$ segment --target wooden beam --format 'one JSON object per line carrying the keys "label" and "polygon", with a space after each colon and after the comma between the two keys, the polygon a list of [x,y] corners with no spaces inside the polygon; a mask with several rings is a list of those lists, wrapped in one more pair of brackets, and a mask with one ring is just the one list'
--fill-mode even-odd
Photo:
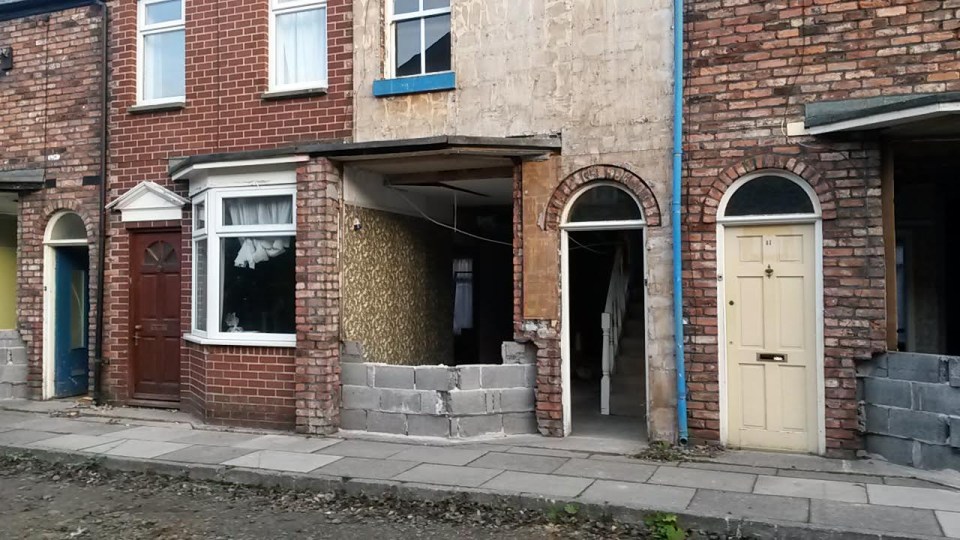
{"label": "wooden beam", "polygon": [[895,184],[894,171],[895,157],[892,145],[886,144],[882,149],[881,185],[882,220],[883,228],[885,268],[886,302],[886,340],[888,350],[895,351],[898,347],[898,322],[897,273],[896,269],[897,255],[896,227],[894,189]]}
{"label": "wooden beam", "polygon": [[468,180],[477,180],[513,177],[513,167],[497,167],[493,168],[481,168],[426,172],[397,174],[387,176],[387,181],[391,184],[397,185],[418,184],[430,184]]}

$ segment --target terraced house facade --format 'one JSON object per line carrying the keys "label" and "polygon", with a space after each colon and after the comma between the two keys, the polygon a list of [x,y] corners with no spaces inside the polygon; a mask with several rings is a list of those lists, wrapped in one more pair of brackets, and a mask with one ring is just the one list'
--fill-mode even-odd
{"label": "terraced house facade", "polygon": [[[184,409],[209,422],[330,433],[339,429],[456,438],[524,433],[714,442],[733,446],[845,456],[864,447],[919,466],[951,466],[960,440],[949,432],[956,410],[951,316],[949,181],[955,139],[958,7],[950,0],[926,2],[606,2],[439,0],[296,0],[85,2],[63,0],[62,13],[109,14],[107,94],[96,93],[93,40],[87,70],[66,79],[91,83],[86,109],[72,108],[72,125],[96,126],[92,105],[105,96],[108,136],[90,134],[90,155],[105,151],[106,184],[85,173],[62,207],[43,206],[36,219],[63,226],[40,237],[28,221],[31,196],[47,201],[67,185],[50,181],[51,160],[79,147],[47,144],[27,155],[47,172],[16,185],[18,226],[16,326],[32,366],[27,380],[35,399],[89,392],[110,403]],[[54,11],[24,0],[0,7],[21,28],[35,28]],[[61,390],[58,351],[74,351],[83,381]],[[63,300],[64,322],[32,307],[42,302],[34,281]],[[22,161],[5,157],[5,183],[24,178]],[[38,99],[36,81],[26,74],[14,94]],[[42,335],[75,338],[87,340],[41,347]]]}

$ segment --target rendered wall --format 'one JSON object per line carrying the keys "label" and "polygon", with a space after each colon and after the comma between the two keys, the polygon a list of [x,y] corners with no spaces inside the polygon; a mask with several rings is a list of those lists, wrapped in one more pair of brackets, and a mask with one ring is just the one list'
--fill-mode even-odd
{"label": "rendered wall", "polygon": [[17,221],[15,216],[0,215],[0,329],[16,329],[16,233]]}
{"label": "rendered wall", "polygon": [[[453,364],[453,297],[451,241],[450,233],[420,218],[354,206],[346,206],[342,242],[342,324],[344,340],[361,342],[367,361],[407,365]],[[354,230],[354,223],[360,223],[360,230]]]}
{"label": "rendered wall", "polygon": [[[666,0],[642,2],[593,2],[562,0],[463,0],[452,3],[452,50],[457,82],[455,91],[386,98],[373,97],[372,82],[384,75],[384,24],[381,0],[359,0],[354,3],[355,60],[354,71],[355,140],[362,141],[445,135],[495,136],[561,135],[562,150],[553,184],[544,183],[535,194],[524,181],[519,198],[540,201],[543,211],[553,189],[567,176],[584,167],[606,164],[622,166],[640,177],[654,191],[662,214],[667,219],[670,201],[670,173],[672,93],[672,3]],[[650,433],[653,438],[672,439],[675,435],[675,373],[673,369],[670,228],[668,219],[647,231],[648,271],[648,361],[651,377]],[[522,214],[522,254],[546,250],[553,254],[546,263],[559,266],[559,232],[547,232],[529,222],[526,208]],[[559,327],[559,307],[555,301],[545,304],[555,315],[526,321],[529,328],[539,328],[554,341]],[[541,389],[558,384],[551,357],[538,385]],[[560,433],[557,418],[540,423],[542,432]],[[559,291],[559,281],[549,287]],[[556,278],[559,272],[545,272]]]}

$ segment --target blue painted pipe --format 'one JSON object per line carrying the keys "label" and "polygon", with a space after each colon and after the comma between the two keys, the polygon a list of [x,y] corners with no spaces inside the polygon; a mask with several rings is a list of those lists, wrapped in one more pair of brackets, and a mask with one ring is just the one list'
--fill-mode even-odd
{"label": "blue painted pipe", "polygon": [[682,275],[681,189],[683,147],[682,134],[683,110],[683,0],[673,0],[674,18],[673,26],[674,34],[674,83],[672,207],[673,279],[675,360],[677,376],[677,396],[678,442],[684,445],[688,442],[687,399],[685,368]]}

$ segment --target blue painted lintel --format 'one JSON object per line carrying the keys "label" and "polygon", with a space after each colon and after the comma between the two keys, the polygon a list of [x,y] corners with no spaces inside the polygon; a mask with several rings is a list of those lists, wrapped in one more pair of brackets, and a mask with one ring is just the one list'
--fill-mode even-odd
{"label": "blue painted lintel", "polygon": [[373,86],[374,96],[379,97],[448,90],[455,89],[456,80],[454,72],[444,72],[417,76],[375,80]]}

